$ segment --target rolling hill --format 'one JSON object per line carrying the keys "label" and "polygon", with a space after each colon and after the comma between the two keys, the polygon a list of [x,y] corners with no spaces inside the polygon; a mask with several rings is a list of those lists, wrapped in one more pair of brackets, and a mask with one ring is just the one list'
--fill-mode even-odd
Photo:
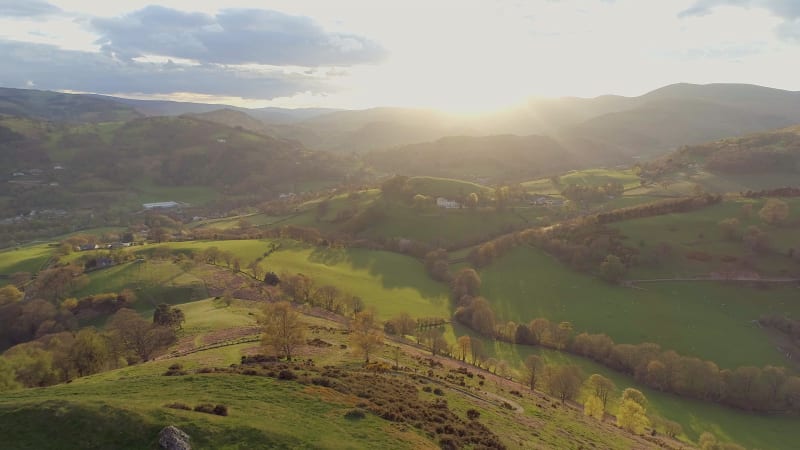
{"label": "rolling hill", "polygon": [[0,88],[0,114],[25,117],[38,120],[73,123],[92,123],[130,120],[142,116],[135,109],[120,102],[113,97],[103,98],[86,95],[77,95],[46,91],[4,88]]}

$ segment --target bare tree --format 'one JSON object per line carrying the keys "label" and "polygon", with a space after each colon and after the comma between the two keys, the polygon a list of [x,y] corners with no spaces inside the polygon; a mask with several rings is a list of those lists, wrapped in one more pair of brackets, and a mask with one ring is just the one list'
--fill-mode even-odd
{"label": "bare tree", "polygon": [[283,355],[287,360],[291,360],[296,348],[305,343],[305,325],[300,321],[300,316],[288,302],[283,301],[265,306],[263,313],[259,320],[262,326],[262,344]]}

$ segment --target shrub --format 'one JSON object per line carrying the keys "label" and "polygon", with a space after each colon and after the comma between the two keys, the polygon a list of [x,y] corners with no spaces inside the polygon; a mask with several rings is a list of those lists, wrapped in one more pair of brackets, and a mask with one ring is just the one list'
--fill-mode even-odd
{"label": "shrub", "polygon": [[213,414],[214,412],[215,405],[208,403],[202,403],[204,404],[199,404],[194,407],[194,411],[197,412],[205,413],[209,414]]}
{"label": "shrub", "polygon": [[480,416],[480,412],[474,409],[469,409],[466,414],[467,414],[467,418],[471,420],[475,420],[479,418]]}
{"label": "shrub", "polygon": [[281,370],[278,374],[278,379],[283,380],[293,380],[297,379],[297,375],[291,370]]}
{"label": "shrub", "polygon": [[167,371],[162,375],[165,376],[180,376],[185,375],[188,373],[186,371],[182,370],[183,368],[181,364],[176,363],[169,366]]}
{"label": "shrub", "polygon": [[227,406],[220,404],[219,404],[215,406],[213,410],[213,414],[221,416],[226,416],[228,415],[228,411]]}
{"label": "shrub", "polygon": [[366,417],[365,411],[364,411],[360,409],[352,409],[348,411],[347,411],[344,416],[346,419],[353,420],[358,420],[362,419]]}
{"label": "shrub", "polygon": [[435,395],[442,396],[444,395],[444,393],[441,388],[437,388],[433,390],[433,392]]}
{"label": "shrub", "polygon": [[183,403],[178,402],[175,402],[165,405],[165,407],[173,409],[177,409],[191,411],[192,409],[191,407]]}

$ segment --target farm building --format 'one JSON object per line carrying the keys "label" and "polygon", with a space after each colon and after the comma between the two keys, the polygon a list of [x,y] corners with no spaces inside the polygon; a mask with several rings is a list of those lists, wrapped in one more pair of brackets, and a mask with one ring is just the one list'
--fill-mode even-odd
{"label": "farm building", "polygon": [[450,209],[459,208],[460,204],[454,200],[450,200],[446,198],[442,197],[437,197],[436,202],[437,206],[441,208]]}
{"label": "farm building", "polygon": [[150,210],[151,209],[163,208],[164,209],[180,207],[179,203],[172,201],[164,201],[166,202],[144,203],[143,205],[144,209]]}

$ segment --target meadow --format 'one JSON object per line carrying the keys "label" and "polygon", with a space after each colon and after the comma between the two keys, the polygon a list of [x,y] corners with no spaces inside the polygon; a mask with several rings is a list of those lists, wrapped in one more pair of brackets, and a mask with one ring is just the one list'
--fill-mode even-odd
{"label": "meadow", "polygon": [[[516,345],[495,341],[489,341],[465,327],[455,325],[455,334],[460,335],[468,334],[473,339],[481,339],[491,357],[508,361],[521,374],[524,360],[528,355],[535,354],[543,358],[547,364],[559,365],[572,364],[579,366],[586,376],[596,373],[613,380],[618,389],[610,403],[609,410],[612,414],[616,413],[618,396],[625,388],[632,387],[644,393],[649,403],[648,411],[653,412],[662,417],[680,423],[684,431],[684,438],[696,442],[700,434],[705,431],[710,431],[723,440],[730,440],[750,448],[789,450],[794,448],[797,428],[799,422],[797,417],[758,415],[713,404],[680,397],[648,388],[637,383],[631,377],[609,369],[586,358],[539,347]],[[586,397],[585,390],[579,397],[579,401]]]}
{"label": "meadow", "polygon": [[[294,241],[282,240],[280,249],[263,259],[260,265],[264,270],[279,273],[302,273],[312,278],[317,286],[332,285],[349,294],[361,297],[365,304],[375,308],[382,320],[406,311],[416,317],[450,317],[447,287],[429,279],[421,262],[411,257],[389,252],[360,249],[339,249],[307,246]],[[265,253],[273,241],[267,240],[242,240],[238,241],[179,242],[163,244],[175,252],[200,252],[211,246],[233,253],[241,259],[243,267]]]}
{"label": "meadow", "polygon": [[598,278],[572,271],[538,249],[524,247],[515,249],[480,272],[482,280],[481,294],[489,299],[499,319],[527,322],[537,317],[544,317],[554,322],[570,321],[577,332],[604,333],[619,343],[654,342],[669,350],[714,361],[724,369],[747,365],[789,365],[768,335],[753,322],[763,314],[778,313],[800,317],[800,304],[796,303],[797,289],[792,287],[775,287],[767,289],[756,289],[710,282],[687,282],[649,283],[640,290],[612,285]]}

